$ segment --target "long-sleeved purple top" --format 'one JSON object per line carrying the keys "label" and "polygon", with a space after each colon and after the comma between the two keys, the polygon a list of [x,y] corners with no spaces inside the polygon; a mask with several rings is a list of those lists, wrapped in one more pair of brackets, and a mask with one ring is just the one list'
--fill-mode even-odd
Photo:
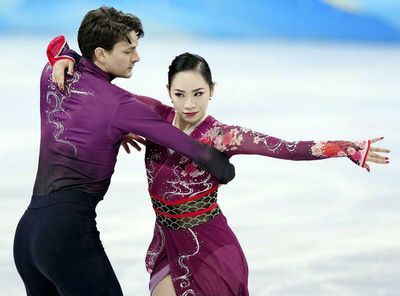
{"label": "long-sleeved purple top", "polygon": [[140,135],[161,145],[166,146],[192,159],[221,180],[229,181],[234,176],[234,170],[227,157],[215,149],[196,141],[160,117],[156,112],[161,103],[154,99],[133,94],[111,83],[113,76],[102,70],[89,60],[82,58],[78,63],[74,75],[66,80],[65,89],[62,93],[51,80],[52,67],[48,64],[43,68],[40,84],[41,138],[38,170],[32,195],[42,195],[62,190],[76,189],[90,194],[97,199],[102,199],[108,188],[114,170],[122,136],[130,132]]}

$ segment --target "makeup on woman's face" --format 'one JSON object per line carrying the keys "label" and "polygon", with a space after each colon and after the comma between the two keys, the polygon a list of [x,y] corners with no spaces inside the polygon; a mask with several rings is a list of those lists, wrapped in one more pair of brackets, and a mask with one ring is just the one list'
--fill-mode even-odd
{"label": "makeup on woman's face", "polygon": [[204,79],[201,74],[193,70],[185,71],[175,74],[169,88],[169,93],[176,112],[176,122],[179,128],[184,129],[196,124],[205,116],[207,109],[209,100],[213,93],[213,91]]}

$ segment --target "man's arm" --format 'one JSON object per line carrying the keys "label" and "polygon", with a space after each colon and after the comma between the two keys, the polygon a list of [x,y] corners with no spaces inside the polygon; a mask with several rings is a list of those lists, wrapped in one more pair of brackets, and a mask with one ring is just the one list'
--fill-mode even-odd
{"label": "man's arm", "polygon": [[[218,179],[224,185],[234,178],[235,174],[234,167],[223,153],[213,148],[198,142],[170,124],[160,117],[154,110],[163,105],[158,101],[149,97],[128,95],[122,103],[114,116],[109,128],[109,134],[113,141],[120,141],[123,136],[131,132],[159,144],[170,148],[179,153],[188,157],[196,162]],[[68,45],[65,40],[64,36],[58,36],[50,42],[47,52],[49,60],[55,63],[63,59],[67,59],[72,62],[81,58],[77,53],[69,49]],[[62,75],[62,89],[63,87],[65,66],[60,72]],[[60,82],[58,79],[58,84],[60,88]]]}
{"label": "man's arm", "polygon": [[142,136],[151,141],[170,148],[179,153],[188,157],[200,165],[218,179],[224,185],[234,178],[235,174],[234,168],[226,155],[214,148],[198,142],[181,131],[166,121],[150,108],[143,103],[135,99],[134,95],[127,95],[124,99],[113,117],[108,130],[108,134],[112,141],[120,141],[122,136],[130,132]]}

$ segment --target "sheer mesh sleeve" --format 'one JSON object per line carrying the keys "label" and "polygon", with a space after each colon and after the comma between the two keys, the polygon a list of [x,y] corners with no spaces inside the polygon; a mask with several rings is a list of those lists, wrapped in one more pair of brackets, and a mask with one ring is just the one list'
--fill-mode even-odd
{"label": "sheer mesh sleeve", "polygon": [[202,137],[201,142],[212,145],[230,157],[237,154],[254,154],[267,156],[281,159],[294,160],[298,161],[303,160],[314,160],[338,157],[347,157],[358,165],[364,167],[367,154],[370,145],[370,141],[286,141],[278,138],[253,131],[249,129],[237,126],[219,125],[215,125],[212,129],[208,130]]}

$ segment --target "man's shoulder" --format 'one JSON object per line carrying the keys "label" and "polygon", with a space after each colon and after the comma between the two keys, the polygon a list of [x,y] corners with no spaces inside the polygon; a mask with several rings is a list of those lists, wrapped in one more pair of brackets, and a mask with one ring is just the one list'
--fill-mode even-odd
{"label": "man's shoulder", "polygon": [[122,100],[130,100],[134,99],[134,101],[137,97],[137,95],[125,89],[121,88],[121,87],[114,84],[110,83],[110,86],[109,86],[116,95]]}

